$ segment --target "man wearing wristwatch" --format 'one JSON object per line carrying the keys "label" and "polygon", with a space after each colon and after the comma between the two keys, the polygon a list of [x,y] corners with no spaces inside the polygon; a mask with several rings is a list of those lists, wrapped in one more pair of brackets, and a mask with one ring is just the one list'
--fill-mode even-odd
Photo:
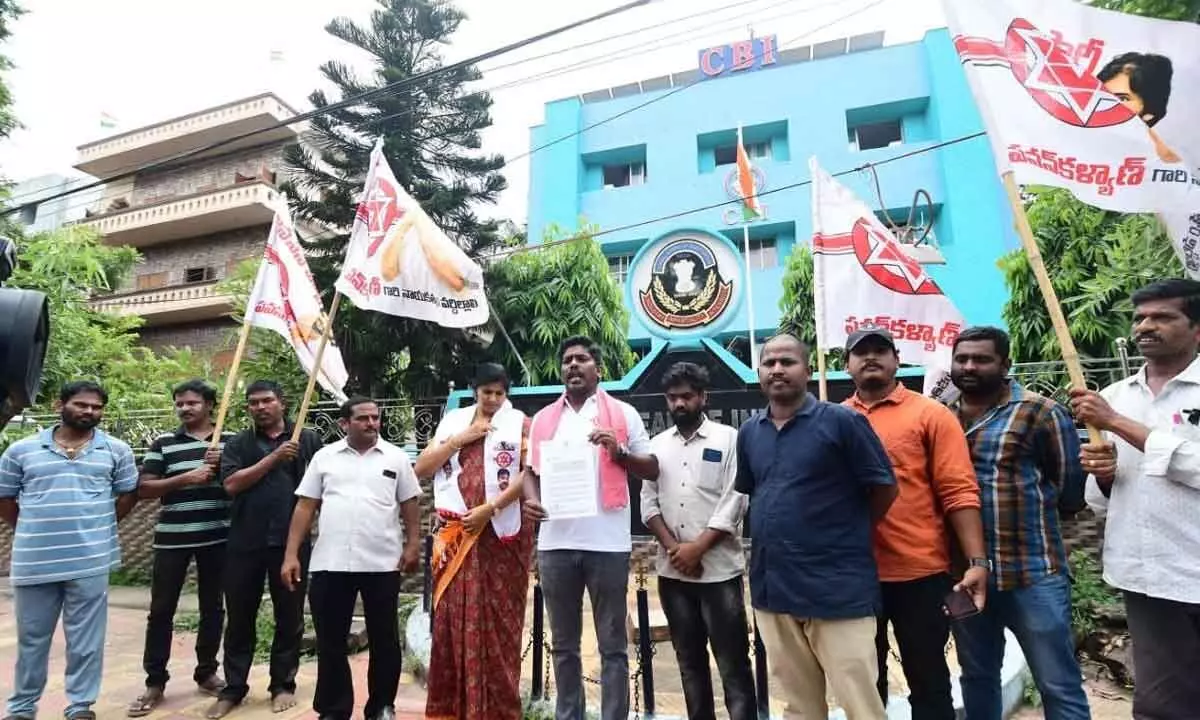
{"label": "man wearing wristwatch", "polygon": [[[585,588],[590,600],[601,663],[601,719],[624,720],[629,717],[629,675],[627,649],[627,592],[631,547],[630,483],[634,477],[655,481],[660,471],[639,413],[630,405],[614,398],[598,387],[602,362],[600,347],[588,337],[571,337],[560,345],[564,394],[534,416],[530,430],[530,460],[524,476],[525,516],[542,523],[538,539],[538,566],[550,623],[556,688],[556,720],[583,720],[586,716],[581,660],[582,604]],[[597,500],[595,515],[556,518],[542,507],[542,489],[556,481],[551,471],[541,463],[545,452],[565,452],[558,448],[569,448],[595,467]]]}
{"label": "man wearing wristwatch", "polygon": [[[889,651],[888,624],[892,626],[909,692],[908,698],[913,720],[955,720],[946,650],[951,625],[943,610],[944,599],[951,590],[967,592],[978,610],[984,609],[989,574],[980,511],[980,493],[966,438],[953,413],[940,403],[904,387],[896,379],[900,358],[892,334],[884,328],[864,327],[851,334],[846,343],[847,368],[857,392],[843,404],[864,415],[881,440],[894,468],[899,494],[891,509],[874,528],[874,551],[881,583],[882,606],[876,638],[879,668],[878,689],[885,704],[888,698],[887,660]],[[954,541],[971,563],[956,586],[950,574],[950,546]]]}
{"label": "man wearing wristwatch", "polygon": [[980,487],[985,540],[993,567],[987,605],[982,613],[953,623],[966,715],[970,720],[1000,720],[1002,711],[1000,674],[1004,654],[1005,630],[1011,631],[1021,646],[1041,696],[1046,720],[1088,720],[1090,712],[1076,655],[1071,619],[1071,587],[1059,513],[1075,513],[1084,508],[1084,475],[1080,462],[1080,439],[1073,420],[1062,405],[1027,390],[1008,377],[1010,341],[1007,333],[997,328],[981,327],[963,329],[954,343],[951,378],[962,396],[951,405],[966,433]]}

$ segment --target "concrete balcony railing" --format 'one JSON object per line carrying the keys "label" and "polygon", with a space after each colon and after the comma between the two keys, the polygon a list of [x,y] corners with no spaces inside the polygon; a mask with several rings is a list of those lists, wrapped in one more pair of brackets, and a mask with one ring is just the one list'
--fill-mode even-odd
{"label": "concrete balcony railing", "polygon": [[87,218],[79,223],[101,233],[108,244],[142,247],[246,227],[271,224],[274,212],[274,204],[278,198],[278,190],[265,182],[257,180],[228,187],[165,200],[153,204],[120,209]]}
{"label": "concrete balcony railing", "polygon": [[121,315],[135,315],[143,317],[147,326],[182,323],[225,317],[233,311],[232,296],[218,293],[216,281],[138,291],[134,291],[96,297],[90,301],[93,309]]}
{"label": "concrete balcony railing", "polygon": [[230,142],[211,153],[217,154],[273,142],[296,141],[303,129],[302,124],[272,127],[298,113],[273,94],[262,94],[123,133],[80,146],[76,169],[102,179],[205,146],[237,137],[250,132],[261,131],[249,137]]}

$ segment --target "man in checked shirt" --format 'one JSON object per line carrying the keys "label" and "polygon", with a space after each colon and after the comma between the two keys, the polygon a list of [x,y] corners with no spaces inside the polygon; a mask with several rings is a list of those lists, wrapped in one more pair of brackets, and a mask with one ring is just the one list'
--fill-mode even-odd
{"label": "man in checked shirt", "polygon": [[710,643],[722,681],[726,708],[731,720],[756,720],[758,716],[751,668],[743,579],[745,559],[740,536],[747,498],[735,490],[737,432],[731,427],[709,420],[704,414],[709,375],[703,367],[682,361],[669,368],[661,383],[675,425],[651,439],[652,453],[660,460],[658,481],[642,481],[641,517],[660,542],[658,562],[659,591],[680,670],[689,720],[715,720],[714,697],[708,650]]}
{"label": "man in checked shirt", "polygon": [[1075,513],[1084,507],[1084,474],[1079,462],[1080,440],[1074,423],[1062,405],[1024,389],[1010,378],[1009,336],[999,328],[979,327],[963,330],[954,344],[951,379],[963,395],[951,405],[966,433],[980,487],[985,538],[994,574],[983,613],[953,623],[966,713],[971,720],[1001,720],[1000,679],[1006,628],[1017,636],[1043,700],[1046,720],[1087,720],[1090,716],[1072,633],[1069,572],[1058,513]]}

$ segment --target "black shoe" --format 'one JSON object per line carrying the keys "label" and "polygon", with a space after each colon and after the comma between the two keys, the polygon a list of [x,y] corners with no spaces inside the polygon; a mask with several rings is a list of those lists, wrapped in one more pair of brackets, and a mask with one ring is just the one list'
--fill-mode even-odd
{"label": "black shoe", "polygon": [[36,720],[31,716],[27,716],[16,714],[12,714],[14,715],[9,715],[3,718],[3,720]]}
{"label": "black shoe", "polygon": [[366,717],[365,720],[396,720],[395,711],[393,707],[389,706],[384,708],[372,716]]}

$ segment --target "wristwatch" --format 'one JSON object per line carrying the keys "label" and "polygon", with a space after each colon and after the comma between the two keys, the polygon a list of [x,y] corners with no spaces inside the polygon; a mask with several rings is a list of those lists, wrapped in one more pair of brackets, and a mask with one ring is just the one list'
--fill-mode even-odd
{"label": "wristwatch", "polygon": [[991,560],[987,558],[976,557],[968,559],[968,566],[971,568],[979,567],[984,569],[991,573],[993,572],[993,566]]}

